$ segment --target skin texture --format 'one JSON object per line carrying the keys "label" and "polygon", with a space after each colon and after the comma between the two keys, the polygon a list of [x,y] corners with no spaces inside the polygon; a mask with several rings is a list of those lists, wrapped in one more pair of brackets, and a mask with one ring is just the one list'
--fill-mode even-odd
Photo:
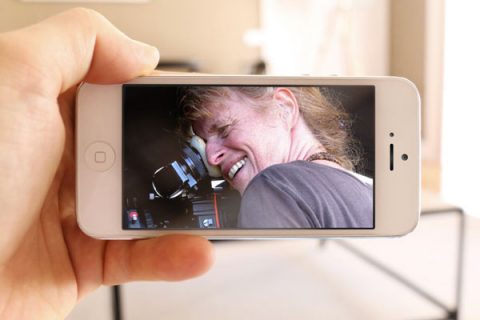
{"label": "skin texture", "polygon": [[[216,101],[206,106],[213,116],[197,121],[193,124],[194,132],[206,141],[206,153],[209,164],[219,166],[223,176],[232,186],[242,194],[252,179],[261,171],[272,165],[306,159],[313,153],[326,150],[321,143],[317,141],[299,113],[299,106],[293,93],[287,88],[276,88],[270,101],[265,101],[265,107],[261,110],[249,105],[253,102],[233,91],[221,101]],[[241,159],[245,159],[245,164],[231,180],[228,174],[231,168]],[[315,162],[337,167],[337,165],[329,161],[320,160]]]}
{"label": "skin texture", "polygon": [[200,237],[178,235],[161,237],[154,239],[130,241],[103,241],[90,238],[81,232],[76,223],[75,210],[75,174],[73,141],[74,135],[74,100],[76,87],[80,81],[99,83],[119,83],[151,72],[160,57],[155,48],[132,40],[117,30],[101,14],[85,9],[73,9],[27,28],[0,35],[0,221],[0,319],[63,319],[81,298],[103,284],[116,284],[138,280],[159,280],[176,281],[200,275],[209,269],[214,258],[211,243]]}
{"label": "skin texture", "polygon": [[[212,165],[220,166],[222,174],[234,188],[242,192],[253,177],[268,166],[274,163],[281,163],[289,142],[288,132],[281,123],[279,117],[268,117],[266,113],[259,112],[250,107],[246,106],[244,99],[227,99],[223,107],[209,107],[216,109],[212,111],[213,117],[206,119],[204,123],[195,130],[206,142],[206,153],[208,162]],[[228,172],[233,165],[242,159],[246,159],[246,163],[233,179],[228,179]]]}

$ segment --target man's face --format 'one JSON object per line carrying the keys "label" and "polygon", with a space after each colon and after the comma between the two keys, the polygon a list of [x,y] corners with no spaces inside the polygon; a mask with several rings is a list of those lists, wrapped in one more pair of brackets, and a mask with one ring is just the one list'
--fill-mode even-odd
{"label": "man's face", "polygon": [[223,176],[232,186],[242,194],[251,180],[262,170],[274,164],[283,163],[287,161],[289,153],[291,140],[290,131],[278,113],[274,111],[275,106],[266,106],[267,110],[258,110],[248,104],[247,100],[234,95],[207,107],[213,116],[193,123],[194,132],[206,141],[206,154],[209,163],[220,167]]}

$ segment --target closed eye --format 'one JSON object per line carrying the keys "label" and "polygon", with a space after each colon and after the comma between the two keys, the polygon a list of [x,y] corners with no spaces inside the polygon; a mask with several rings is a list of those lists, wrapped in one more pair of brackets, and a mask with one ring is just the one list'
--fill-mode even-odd
{"label": "closed eye", "polygon": [[219,127],[217,131],[219,136],[222,138],[227,138],[229,133],[230,133],[231,129],[231,125],[229,124],[221,127]]}

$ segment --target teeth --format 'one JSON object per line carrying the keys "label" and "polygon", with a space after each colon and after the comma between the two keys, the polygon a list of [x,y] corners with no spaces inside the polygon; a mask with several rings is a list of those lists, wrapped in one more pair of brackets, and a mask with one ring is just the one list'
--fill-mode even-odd
{"label": "teeth", "polygon": [[246,156],[244,159],[240,160],[236,163],[233,165],[228,174],[229,179],[232,180],[233,178],[240,169],[245,165],[246,161]]}

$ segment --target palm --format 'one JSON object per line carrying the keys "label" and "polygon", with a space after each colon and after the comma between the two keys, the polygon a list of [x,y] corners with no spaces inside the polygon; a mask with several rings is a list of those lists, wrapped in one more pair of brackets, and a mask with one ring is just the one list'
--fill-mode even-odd
{"label": "palm", "polygon": [[61,117],[50,126],[55,134],[66,139],[57,139],[58,145],[52,146],[52,150],[63,151],[63,155],[40,212],[34,213],[27,228],[20,226],[14,232],[21,241],[13,242],[18,244],[3,254],[8,257],[0,267],[0,318],[4,315],[8,318],[63,318],[73,307],[79,299],[102,284],[114,284],[136,280],[180,280],[198,275],[206,271],[212,263],[211,247],[207,241],[198,237],[182,235],[172,235],[153,239],[132,241],[105,241],[92,239],[84,234],[77,226],[75,212],[75,177],[73,131],[74,125],[73,111],[74,90],[70,89],[58,99],[58,106],[51,109],[60,111]]}
{"label": "palm", "polygon": [[[61,318],[74,306],[79,297],[95,287],[103,281],[101,256],[105,242],[91,239],[85,236],[78,228],[75,221],[75,181],[74,164],[72,108],[73,95],[71,90],[59,98],[59,103],[65,125],[59,122],[56,129],[59,135],[66,134],[65,148],[63,157],[40,214],[34,219],[12,257],[4,264],[4,280],[10,284],[6,299],[0,299],[4,303],[20,303],[28,307],[21,311],[36,310],[34,315],[23,314],[21,318],[42,318],[38,315],[57,315]],[[87,283],[95,284],[90,289]],[[57,148],[64,148],[61,144]]]}
{"label": "palm", "polygon": [[82,296],[103,284],[115,284],[137,280],[180,280],[196,276],[206,271],[212,263],[212,248],[206,239],[192,236],[169,236],[137,241],[100,241],[88,237],[77,227],[75,213],[75,172],[73,128],[75,84],[84,79],[97,83],[121,83],[152,70],[158,61],[158,50],[132,41],[116,29],[98,13],[80,8],[61,14],[29,28],[0,35],[0,176],[2,180],[0,187],[0,318],[20,319],[64,318]]}

